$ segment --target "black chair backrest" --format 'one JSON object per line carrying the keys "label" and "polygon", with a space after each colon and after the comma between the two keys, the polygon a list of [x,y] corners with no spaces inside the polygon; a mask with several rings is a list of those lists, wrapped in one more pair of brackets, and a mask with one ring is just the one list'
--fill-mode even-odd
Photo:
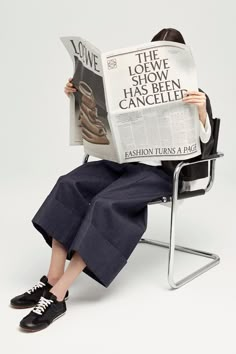
{"label": "black chair backrest", "polygon": [[[213,133],[214,141],[212,149],[211,154],[212,155],[217,153],[218,143],[219,135],[220,123],[220,119],[218,118],[214,118],[213,121],[214,121],[213,128]],[[213,165],[215,162],[215,160],[211,160],[210,163],[210,170],[209,172],[211,177],[212,177],[213,169]]]}
{"label": "black chair backrest", "polygon": [[211,154],[213,154],[217,153],[218,141],[219,135],[220,123],[220,119],[218,118],[214,118],[213,121],[214,121],[213,130],[214,143],[212,149]]}

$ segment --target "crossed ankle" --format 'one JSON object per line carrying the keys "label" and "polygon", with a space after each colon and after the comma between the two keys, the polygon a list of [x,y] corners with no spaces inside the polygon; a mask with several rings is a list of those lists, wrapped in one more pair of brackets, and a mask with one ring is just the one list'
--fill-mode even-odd
{"label": "crossed ankle", "polygon": [[48,279],[48,283],[53,286],[57,283],[61,276],[55,277],[53,277],[53,278],[49,276]]}
{"label": "crossed ankle", "polygon": [[63,300],[65,297],[67,290],[63,292],[61,291],[59,291],[53,288],[51,288],[49,292],[53,293],[57,298],[58,301],[63,301]]}

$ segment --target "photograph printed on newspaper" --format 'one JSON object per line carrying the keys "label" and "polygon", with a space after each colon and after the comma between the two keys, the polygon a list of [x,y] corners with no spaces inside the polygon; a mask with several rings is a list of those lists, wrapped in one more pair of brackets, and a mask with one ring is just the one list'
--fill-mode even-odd
{"label": "photograph printed on newspaper", "polygon": [[77,91],[72,95],[70,95],[70,145],[84,145],[84,151],[90,155],[100,158],[109,160],[118,161],[117,149],[112,135],[111,128],[109,123],[105,97],[103,74],[101,59],[101,54],[99,50],[87,41],[79,37],[61,37],[62,41],[69,53],[74,65],[74,72],[72,82]]}

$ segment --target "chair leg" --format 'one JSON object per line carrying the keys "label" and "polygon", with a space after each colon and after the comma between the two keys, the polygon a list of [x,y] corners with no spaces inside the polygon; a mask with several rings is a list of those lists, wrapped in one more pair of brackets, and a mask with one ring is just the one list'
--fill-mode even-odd
{"label": "chair leg", "polygon": [[[216,265],[220,262],[220,258],[218,255],[211,253],[190,248],[176,245],[175,242],[175,229],[176,209],[178,201],[173,199],[172,202],[171,213],[170,236],[170,243],[143,238],[140,239],[139,243],[145,243],[158,246],[164,247],[169,249],[168,266],[168,281],[171,288],[175,289],[180,287],[187,283]],[[175,250],[196,255],[201,256],[212,259],[209,263],[205,265],[183,278],[178,281],[174,281],[174,262]]]}

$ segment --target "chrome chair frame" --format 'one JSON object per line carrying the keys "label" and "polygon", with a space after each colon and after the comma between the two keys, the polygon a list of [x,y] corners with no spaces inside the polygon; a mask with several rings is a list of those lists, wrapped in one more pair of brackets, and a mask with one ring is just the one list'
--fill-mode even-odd
{"label": "chrome chair frame", "polygon": [[[173,185],[172,196],[168,197],[163,197],[148,203],[147,205],[165,203],[171,203],[171,215],[169,239],[169,243],[145,238],[141,237],[139,242],[162,247],[169,249],[168,260],[168,281],[171,288],[176,289],[184,285],[215,266],[220,262],[220,257],[216,254],[178,245],[176,245],[175,237],[176,213],[179,200],[197,196],[203,195],[212,188],[215,177],[215,167],[216,159],[223,157],[223,153],[219,152],[208,156],[208,158],[204,158],[193,162],[187,162],[181,161],[175,168],[173,176]],[[179,186],[179,177],[182,167],[200,163],[208,161],[208,168],[210,162],[210,172],[207,185],[205,189],[201,189],[183,192],[178,192]],[[208,258],[212,259],[207,264],[179,280],[175,282],[174,275],[174,264],[175,250]],[[90,154],[85,153],[83,160],[83,164],[87,162]]]}
{"label": "chrome chair frame", "polygon": [[[176,167],[173,176],[173,192],[171,197],[169,198],[164,197],[158,200],[147,203],[149,204],[166,203],[171,202],[171,219],[170,226],[169,243],[153,240],[145,238],[141,238],[139,242],[164,247],[169,249],[168,262],[168,281],[171,288],[175,289],[180,287],[197,277],[218,264],[220,261],[220,257],[216,254],[203,251],[187,247],[176,245],[175,240],[176,208],[177,210],[178,200],[201,195],[202,195],[209,191],[213,184],[215,176],[215,165],[216,159],[224,156],[224,154],[219,152],[218,154],[211,155],[207,158],[202,159],[198,161],[190,162],[180,162]],[[205,161],[211,161],[211,173],[208,180],[208,183],[205,189],[191,191],[189,192],[183,192],[178,195],[179,176],[181,169],[185,166],[203,162]],[[212,259],[209,263],[203,266],[181,279],[177,281],[174,280],[174,264],[175,250],[200,256]]]}

